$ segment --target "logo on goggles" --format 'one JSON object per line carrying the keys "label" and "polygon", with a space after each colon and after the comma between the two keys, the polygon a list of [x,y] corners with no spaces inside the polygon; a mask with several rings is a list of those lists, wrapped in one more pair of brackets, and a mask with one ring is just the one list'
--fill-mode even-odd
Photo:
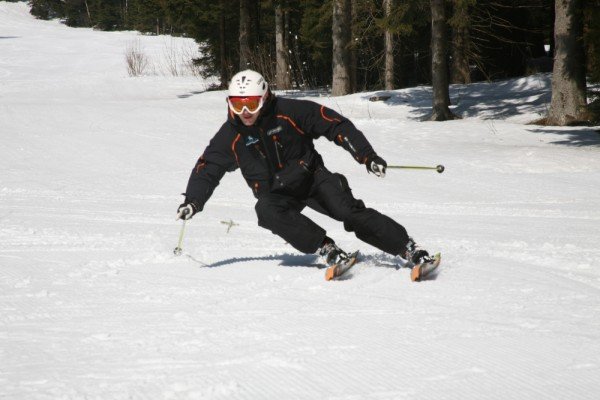
{"label": "logo on goggles", "polygon": [[257,113],[261,108],[263,104],[263,96],[229,96],[228,99],[228,104],[231,111],[238,115],[242,114],[245,110],[250,113],[253,114]]}

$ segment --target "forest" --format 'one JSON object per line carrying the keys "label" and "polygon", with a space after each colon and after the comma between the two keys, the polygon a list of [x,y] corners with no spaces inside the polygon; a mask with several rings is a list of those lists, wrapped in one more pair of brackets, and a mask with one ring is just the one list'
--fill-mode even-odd
{"label": "forest", "polygon": [[548,118],[543,123],[565,125],[597,120],[597,93],[587,86],[600,81],[600,0],[305,0],[217,0],[31,0],[32,14],[41,19],[60,18],[69,26],[94,28],[100,30],[136,30],[146,34],[193,37],[202,55],[193,61],[205,76],[218,76],[223,88],[234,73],[241,69],[250,68],[260,71],[275,89],[327,89],[334,96],[369,90],[395,89],[425,84],[434,87],[434,109],[431,119],[442,120],[454,117],[448,109],[447,86],[485,80],[490,81],[554,70],[553,90],[555,94]]}

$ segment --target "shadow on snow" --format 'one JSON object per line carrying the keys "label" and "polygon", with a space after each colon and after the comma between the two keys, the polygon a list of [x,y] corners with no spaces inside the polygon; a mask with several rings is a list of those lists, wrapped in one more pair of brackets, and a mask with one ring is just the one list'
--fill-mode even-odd
{"label": "shadow on snow", "polygon": [[280,261],[279,265],[289,267],[313,267],[322,268],[325,266],[317,262],[319,256],[312,254],[308,254],[302,255],[285,253],[287,254],[251,257],[233,257],[207,265],[205,266],[211,268],[243,262],[256,261]]}
{"label": "shadow on snow", "polygon": [[[319,256],[315,254],[297,254],[286,253],[278,255],[259,256],[251,257],[234,257],[226,259],[210,264],[205,264],[205,266],[210,268],[223,266],[242,262],[259,261],[280,261],[278,265],[286,267],[308,267],[325,268],[324,264],[319,261]],[[370,255],[359,254],[358,263],[366,263],[380,267],[384,267],[397,269],[405,267],[405,263],[399,258],[385,253]]]}
{"label": "shadow on snow", "polygon": [[[550,75],[546,74],[525,78],[515,79],[497,82],[482,82],[465,85],[455,84],[450,86],[451,111],[462,118],[477,117],[484,119],[502,119],[524,113],[537,112],[541,116],[545,114],[551,100]],[[375,96],[380,97],[390,97],[384,103],[392,106],[405,105],[414,108],[411,112],[415,120],[422,120],[432,114],[432,88],[428,86],[420,86],[418,87],[392,91],[381,91],[362,96],[365,100]]]}
{"label": "shadow on snow", "polygon": [[563,136],[565,139],[551,141],[547,143],[559,145],[563,145],[577,147],[582,147],[589,146],[600,147],[600,130],[587,127],[577,127],[557,129],[553,129],[550,127],[541,127],[537,128],[526,129],[531,132],[535,132],[545,134],[554,134]]}

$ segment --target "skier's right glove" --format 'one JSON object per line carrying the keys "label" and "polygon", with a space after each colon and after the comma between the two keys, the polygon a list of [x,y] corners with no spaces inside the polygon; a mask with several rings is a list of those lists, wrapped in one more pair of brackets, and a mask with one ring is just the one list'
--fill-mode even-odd
{"label": "skier's right glove", "polygon": [[188,202],[187,200],[178,207],[176,219],[188,220],[192,218],[200,209],[200,207],[196,200],[192,200]]}

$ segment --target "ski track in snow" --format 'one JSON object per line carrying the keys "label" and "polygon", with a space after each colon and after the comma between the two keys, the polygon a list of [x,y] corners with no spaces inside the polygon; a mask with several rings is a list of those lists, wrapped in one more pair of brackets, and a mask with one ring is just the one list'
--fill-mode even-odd
{"label": "ski track in snow", "polygon": [[[595,399],[600,391],[600,251],[597,240],[600,217],[600,139],[590,128],[543,128],[524,124],[544,114],[550,94],[550,76],[542,75],[501,82],[452,87],[451,95],[462,120],[442,123],[418,122],[430,106],[430,89],[423,87],[393,91],[388,102],[369,103],[370,92],[337,98],[288,93],[318,101],[349,116],[390,164],[446,165],[445,173],[390,170],[384,181],[369,175],[342,150],[322,139],[316,143],[329,168],[346,174],[357,198],[401,222],[428,249],[443,252],[439,273],[425,282],[412,283],[402,261],[361,243],[338,223],[306,210],[345,250],[361,249],[361,261],[346,279],[326,283],[316,255],[302,255],[278,238],[257,226],[252,196],[238,172],[226,175],[204,211],[187,224],[182,257],[172,255],[181,226],[173,217],[193,163],[225,117],[223,92],[200,93],[207,82],[185,77],[127,77],[123,53],[127,42],[138,39],[150,54],[160,54],[166,39],[125,32],[98,32],[32,19],[25,3],[0,3],[0,122],[0,357],[0,399],[495,399]],[[227,234],[227,220],[236,223]]]}

